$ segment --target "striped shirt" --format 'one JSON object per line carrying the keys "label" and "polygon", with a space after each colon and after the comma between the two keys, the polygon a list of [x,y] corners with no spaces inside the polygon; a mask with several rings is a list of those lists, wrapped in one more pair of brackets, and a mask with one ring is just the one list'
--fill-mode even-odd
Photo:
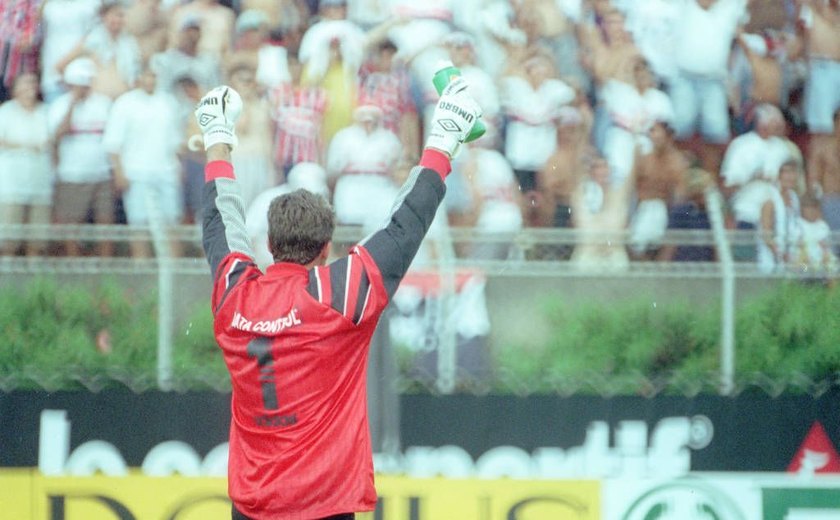
{"label": "striped shirt", "polygon": [[296,86],[285,83],[271,90],[269,94],[272,117],[276,125],[275,138],[275,158],[278,165],[289,165],[304,162],[321,162],[323,144],[321,139],[323,119],[328,103],[326,91],[319,87]]}
{"label": "striped shirt", "polygon": [[4,85],[11,86],[15,78],[24,73],[37,72],[38,48],[37,41],[40,37],[39,12],[43,0],[6,0],[0,3],[0,73]]}
{"label": "striped shirt", "polygon": [[383,110],[383,126],[399,136],[400,130],[400,120],[404,114],[416,112],[416,106],[411,93],[410,77],[406,68],[399,68],[390,72],[381,72],[373,70],[369,64],[360,71],[361,86],[359,90],[359,105],[375,105]]}

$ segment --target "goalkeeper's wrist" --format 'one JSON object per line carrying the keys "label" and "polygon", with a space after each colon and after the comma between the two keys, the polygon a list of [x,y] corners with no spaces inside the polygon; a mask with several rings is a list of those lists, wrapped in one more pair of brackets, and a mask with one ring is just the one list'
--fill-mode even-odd
{"label": "goalkeeper's wrist", "polygon": [[205,150],[209,150],[213,146],[219,144],[227,144],[232,150],[238,143],[238,141],[234,131],[224,126],[216,126],[208,129],[203,133],[203,139]]}
{"label": "goalkeeper's wrist", "polygon": [[439,174],[444,181],[446,177],[451,171],[451,160],[448,154],[444,151],[431,147],[427,146],[424,150],[419,162],[419,166],[432,170]]}

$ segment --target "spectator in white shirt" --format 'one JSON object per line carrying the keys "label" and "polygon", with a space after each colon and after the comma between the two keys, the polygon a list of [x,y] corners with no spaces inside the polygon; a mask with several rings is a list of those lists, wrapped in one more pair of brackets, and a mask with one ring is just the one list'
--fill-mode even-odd
{"label": "spectator in white shirt", "polygon": [[[114,174],[115,187],[122,193],[127,223],[132,226],[147,226],[151,223],[159,222],[166,226],[173,226],[180,223],[183,213],[183,201],[179,160],[177,155],[180,144],[181,134],[176,101],[169,93],[156,91],[156,77],[153,71],[147,68],[141,74],[136,88],[120,96],[113,105],[104,136],[104,145],[109,155]],[[150,257],[148,242],[135,239],[130,245],[133,257]]]}
{"label": "spectator in white shirt", "polygon": [[623,183],[629,176],[633,168],[636,155],[650,153],[652,146],[648,134],[656,121],[662,121],[670,124],[673,120],[673,107],[669,97],[656,87],[655,80],[646,62],[638,58],[634,68],[635,82],[631,84],[615,79],[608,80],[601,90],[601,96],[610,121],[606,129],[603,147],[603,153],[609,162],[612,173],[612,182]]}
{"label": "spectator in white shirt", "polygon": [[788,262],[796,262],[801,233],[800,225],[801,213],[797,187],[802,174],[800,162],[790,160],[782,164],[777,173],[777,181],[766,184],[763,194],[757,244],[757,261],[759,270],[764,273],[780,272]]}
{"label": "spectator in white shirt", "polygon": [[97,12],[101,5],[101,0],[45,0],[42,6],[41,15],[41,25],[43,33],[43,38],[40,53],[41,81],[41,89],[44,99],[48,104],[67,91],[62,81],[62,72],[56,67],[67,54],[93,28],[97,21]]}
{"label": "spectator in white shirt", "polygon": [[[523,218],[517,180],[510,165],[501,153],[495,150],[480,148],[477,143],[461,153],[468,152],[467,163],[464,167],[464,173],[473,192],[473,206],[471,211],[472,221],[468,223],[473,225],[478,233],[477,239],[469,254],[471,258],[483,260],[506,259],[516,253],[512,241],[513,235],[523,228]],[[500,236],[508,237],[510,241],[499,241]],[[480,239],[485,236],[492,239],[485,242]]]}
{"label": "spectator in white shirt", "polygon": [[398,137],[392,132],[382,127],[382,110],[372,105],[362,105],[354,111],[354,124],[339,131],[330,144],[327,155],[327,171],[333,190],[333,199],[337,222],[342,225],[357,225],[366,228],[380,224],[387,215],[398,188],[393,176],[395,167],[401,155],[402,147]]}
{"label": "spectator in white shirt", "polygon": [[[54,214],[55,221],[60,224],[81,224],[87,222],[88,211],[93,211],[95,224],[110,224],[114,223],[114,196],[109,162],[102,140],[112,102],[107,96],[92,92],[91,85],[96,73],[96,65],[88,58],[79,58],[68,64],[64,72],[64,81],[70,91],[56,99],[49,107],[48,118],[50,131],[57,146],[56,171],[58,181],[55,187]],[[71,256],[78,256],[81,251],[79,242],[68,240],[65,244],[65,253]],[[113,252],[113,243],[102,241],[97,243],[99,256],[111,256]]]}
{"label": "spectator in white shirt", "polygon": [[[48,130],[46,106],[38,101],[38,80],[35,74],[22,74],[16,78],[12,88],[13,99],[0,105],[0,163],[0,224],[49,224],[52,205],[53,174],[49,151],[51,142]],[[31,240],[26,243],[25,250],[28,257],[43,253],[45,243]],[[2,254],[15,254],[19,246],[18,242],[7,242],[0,247]]]}
{"label": "spectator in white shirt", "polygon": [[626,4],[626,28],[632,34],[635,44],[656,75],[667,84],[677,72],[677,63],[674,56],[674,48],[677,37],[677,29],[681,11],[679,3],[669,0],[637,0]]}
{"label": "spectator in white shirt", "polygon": [[521,192],[525,193],[534,189],[536,172],[540,170],[556,148],[556,129],[555,120],[561,107],[570,103],[577,97],[573,88],[557,78],[552,58],[537,51],[524,64],[525,76],[508,76],[502,79],[501,90],[501,102],[507,121],[504,149],[505,156],[515,171]]}
{"label": "spectator in white shirt", "polygon": [[675,112],[674,124],[677,138],[682,141],[690,140],[698,128],[705,142],[701,152],[701,161],[706,171],[718,171],[722,148],[730,139],[729,106],[727,83],[728,62],[733,41],[746,14],[746,0],[680,0],[682,14],[676,33],[675,58],[679,69],[671,80],[670,90]]}
{"label": "spectator in white shirt", "polygon": [[140,49],[136,40],[125,28],[125,10],[119,2],[109,2],[103,4],[100,10],[101,23],[94,27],[90,32],[57,66],[60,70],[68,63],[76,58],[85,56],[90,58],[96,63],[97,73],[92,87],[95,92],[104,94],[114,99],[129,89],[135,82],[139,74],[141,66]]}
{"label": "spectator in white shirt", "polygon": [[[761,205],[765,199],[765,184],[776,180],[782,164],[793,158],[800,158],[794,145],[784,138],[785,122],[780,110],[773,105],[763,104],[755,109],[755,129],[734,139],[726,150],[721,170],[721,179],[724,195],[730,198],[730,202],[737,229],[748,230],[756,229],[760,221]],[[742,250],[738,260],[749,260],[753,257],[751,248]]]}

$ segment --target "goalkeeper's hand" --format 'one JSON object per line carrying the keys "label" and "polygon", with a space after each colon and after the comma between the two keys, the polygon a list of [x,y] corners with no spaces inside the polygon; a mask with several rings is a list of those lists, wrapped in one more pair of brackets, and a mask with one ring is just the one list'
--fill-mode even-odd
{"label": "goalkeeper's hand", "polygon": [[211,90],[200,100],[195,110],[195,116],[199,127],[203,135],[203,142],[205,150],[216,144],[226,144],[233,148],[239,143],[235,133],[235,124],[241,113],[243,104],[240,95],[233,89],[227,86],[220,86]]}
{"label": "goalkeeper's hand", "polygon": [[434,111],[428,137],[425,144],[425,148],[431,148],[447,154],[451,158],[456,155],[461,144],[467,136],[474,125],[481,116],[482,112],[479,106],[467,92],[467,83],[461,78],[456,78],[448,84],[443,91]]}

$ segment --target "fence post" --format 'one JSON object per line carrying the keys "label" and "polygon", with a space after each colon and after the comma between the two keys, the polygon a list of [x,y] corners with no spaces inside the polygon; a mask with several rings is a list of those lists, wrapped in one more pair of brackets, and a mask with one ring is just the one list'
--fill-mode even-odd
{"label": "fence post", "polygon": [[705,194],[706,206],[708,211],[719,259],[721,270],[721,331],[720,372],[720,393],[727,396],[734,391],[735,353],[735,272],[731,246],[726,234],[724,223],[723,203],[721,194],[716,188],[709,188]]}
{"label": "fence post", "polygon": [[437,376],[437,388],[440,393],[449,394],[453,392],[456,384],[457,362],[457,349],[455,305],[456,291],[456,271],[455,267],[456,256],[451,233],[443,205],[438,208],[436,219],[441,225],[440,233],[436,234],[438,244],[437,253],[437,258],[440,280],[440,305],[438,306],[439,318],[442,328],[438,336]]}
{"label": "fence post", "polygon": [[158,262],[158,332],[157,367],[157,381],[160,389],[166,391],[171,390],[173,385],[172,368],[172,344],[174,324],[174,305],[173,301],[174,283],[171,246],[166,231],[166,227],[156,202],[148,192],[145,202],[149,220],[149,225],[155,252]]}

